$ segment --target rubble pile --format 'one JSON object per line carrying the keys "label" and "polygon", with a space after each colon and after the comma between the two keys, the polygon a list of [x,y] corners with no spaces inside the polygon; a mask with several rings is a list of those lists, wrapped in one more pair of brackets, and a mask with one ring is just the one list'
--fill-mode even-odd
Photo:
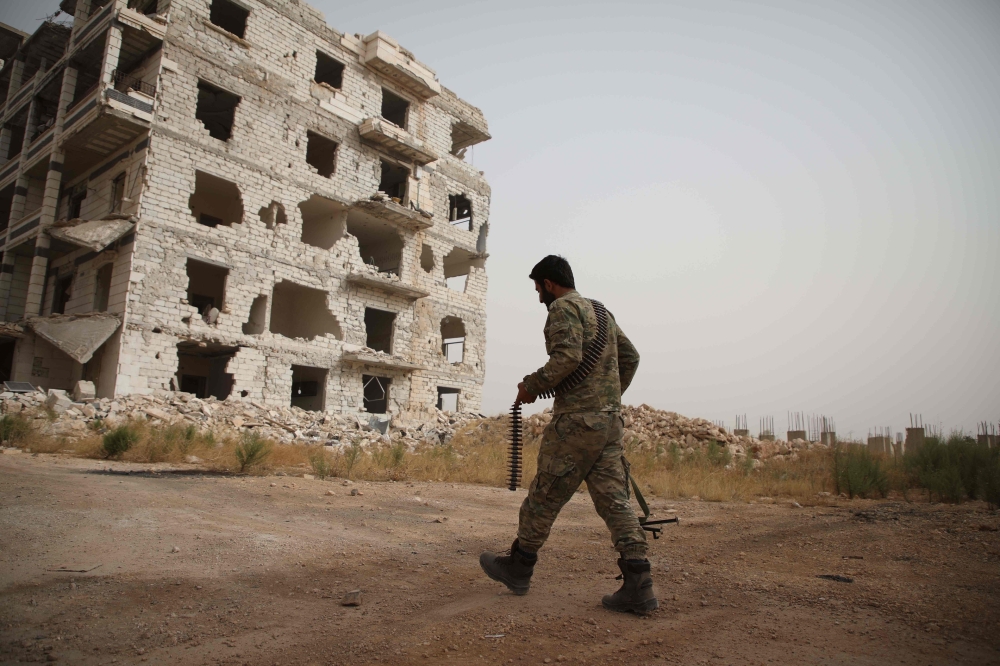
{"label": "rubble pile", "polygon": [[364,446],[401,438],[411,446],[419,443],[440,444],[449,440],[457,430],[470,422],[484,418],[479,414],[431,412],[428,419],[418,423],[391,423],[384,414],[341,415],[303,410],[297,407],[280,407],[266,406],[252,400],[236,397],[221,401],[213,397],[200,399],[188,393],[161,391],[153,395],[136,395],[96,399],[87,394],[71,396],[60,390],[39,391],[26,393],[0,392],[0,409],[4,413],[23,413],[34,416],[39,433],[74,438],[90,435],[93,425],[112,427],[130,420],[144,420],[152,423],[190,425],[220,436],[238,436],[242,431],[253,430],[265,438],[280,442],[338,446],[344,443],[359,442]]}
{"label": "rubble pile", "polygon": [[[89,382],[79,382],[72,396],[61,390],[37,391],[26,393],[1,392],[0,399],[1,412],[34,414],[40,433],[71,438],[91,435],[93,425],[112,427],[130,420],[145,420],[153,423],[191,425],[220,436],[238,436],[249,429],[273,441],[334,446],[358,441],[363,447],[400,439],[411,448],[419,444],[445,444],[464,426],[488,420],[480,414],[432,411],[421,421],[402,421],[378,414],[337,414],[309,411],[296,407],[265,406],[253,400],[233,396],[221,401],[213,397],[200,399],[188,393],[161,391],[153,395],[135,395],[95,399]],[[763,441],[752,437],[736,436],[704,419],[688,417],[644,405],[624,406],[622,413],[625,424],[624,442],[631,448],[664,451],[674,449],[681,457],[702,451],[714,443],[725,447],[736,461],[750,457],[755,461],[778,460],[795,457],[798,452],[823,445],[802,440],[784,441]],[[524,418],[525,440],[539,437],[552,418],[551,409]],[[505,415],[488,418],[497,421],[510,418]]]}
{"label": "rubble pile", "polygon": [[[637,406],[623,406],[622,413],[625,427],[624,442],[631,447],[648,450],[677,448],[681,456],[705,449],[713,442],[727,449],[734,459],[738,460],[748,456],[755,460],[762,461],[771,459],[780,460],[793,457],[800,451],[822,446],[820,444],[798,439],[791,441],[764,441],[753,437],[737,436],[704,419],[686,417],[675,412],[659,410],[644,404]],[[528,417],[524,421],[525,437],[539,436],[552,417],[550,409]]]}

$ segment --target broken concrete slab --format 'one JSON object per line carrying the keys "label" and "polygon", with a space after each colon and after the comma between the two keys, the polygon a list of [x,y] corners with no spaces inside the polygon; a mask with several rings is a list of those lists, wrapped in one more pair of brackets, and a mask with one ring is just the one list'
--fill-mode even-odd
{"label": "broken concrete slab", "polygon": [[96,350],[117,330],[121,323],[117,315],[107,313],[91,313],[84,315],[51,315],[47,317],[38,317],[29,319],[28,324],[37,335],[64,352],[79,363],[85,363],[90,360]]}
{"label": "broken concrete slab", "polygon": [[64,226],[54,226],[49,229],[49,234],[52,238],[99,252],[132,230],[137,220],[135,217],[114,216],[110,219],[84,221],[80,220],[71,220]]}

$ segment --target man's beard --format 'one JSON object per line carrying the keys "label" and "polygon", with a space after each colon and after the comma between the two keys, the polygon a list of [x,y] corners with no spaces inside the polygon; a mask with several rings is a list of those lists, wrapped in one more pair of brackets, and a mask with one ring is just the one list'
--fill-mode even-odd
{"label": "man's beard", "polygon": [[541,288],[542,290],[541,297],[543,302],[547,308],[557,299],[556,295],[549,291],[543,284]]}

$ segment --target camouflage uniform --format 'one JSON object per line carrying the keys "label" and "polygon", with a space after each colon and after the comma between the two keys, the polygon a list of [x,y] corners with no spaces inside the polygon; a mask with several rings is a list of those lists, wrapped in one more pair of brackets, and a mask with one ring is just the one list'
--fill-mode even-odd
{"label": "camouflage uniform", "polygon": [[[555,518],[582,483],[586,482],[596,509],[609,528],[615,548],[627,559],[645,559],[646,539],[628,497],[622,459],[623,420],[620,414],[622,392],[628,387],[638,367],[639,354],[609,313],[607,347],[591,374],[575,388],[555,398],[552,420],[543,433],[538,459],[538,470],[520,510],[518,537],[520,546],[529,551],[538,551],[547,538]],[[574,290],[551,303],[544,331],[549,359],[545,366],[523,379],[527,390],[533,396],[555,386],[575,369],[582,359],[583,349],[592,343],[597,333],[597,321],[591,303]]]}

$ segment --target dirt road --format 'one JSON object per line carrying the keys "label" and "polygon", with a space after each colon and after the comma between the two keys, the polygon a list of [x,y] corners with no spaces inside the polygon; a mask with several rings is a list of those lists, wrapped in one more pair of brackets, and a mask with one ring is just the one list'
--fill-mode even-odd
{"label": "dirt road", "polygon": [[[578,494],[566,508],[540,558],[529,596],[514,597],[479,572],[478,552],[510,546],[522,491],[428,483],[356,483],[284,477],[224,477],[61,457],[4,454],[0,466],[0,664],[47,661],[71,664],[369,664],[373,663],[802,664],[1000,664],[1000,517],[979,503],[957,506],[840,500],[829,505],[798,508],[789,503],[655,502],[654,513],[675,507],[682,523],[653,544],[651,556],[661,609],[647,618],[611,614],[600,608],[600,596],[617,588],[615,554],[586,494]],[[362,589],[361,607],[341,606],[345,592]],[[852,584],[817,578],[825,573],[851,577]]]}

